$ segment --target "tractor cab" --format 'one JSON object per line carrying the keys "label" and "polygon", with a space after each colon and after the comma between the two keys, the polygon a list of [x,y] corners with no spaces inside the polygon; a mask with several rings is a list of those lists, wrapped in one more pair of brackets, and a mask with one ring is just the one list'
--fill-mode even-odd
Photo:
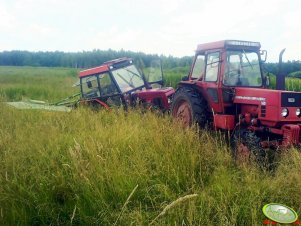
{"label": "tractor cab", "polygon": [[[167,97],[171,95],[173,90],[172,88],[161,88],[163,81],[161,70],[154,68],[149,69],[151,73],[149,73],[147,79],[142,72],[138,69],[130,58],[122,58],[106,62],[100,66],[79,72],[81,95],[82,100],[88,102],[93,103],[93,105],[100,106],[107,108],[114,106],[119,106],[123,105],[127,110],[128,105],[129,107],[141,102],[146,102],[150,104],[155,104],[156,100],[153,100],[159,98],[161,102],[160,108],[166,110],[169,108]],[[166,100],[166,104],[164,104]]]}
{"label": "tractor cab", "polygon": [[260,51],[260,42],[254,42],[225,40],[227,41],[222,41],[198,45],[193,66],[189,74],[189,79],[191,80],[209,82],[219,84],[225,87],[263,87],[264,83],[261,68],[261,54],[267,51]]}
{"label": "tractor cab", "polygon": [[259,50],[261,46],[259,42],[240,41],[230,40],[225,40],[216,42],[201,44],[197,46],[196,53],[193,64],[189,73],[187,81],[182,81],[179,85],[195,86],[202,94],[205,98],[213,111],[217,113],[224,113],[230,111],[233,106],[233,97],[237,88],[264,88],[266,85],[266,80],[263,75],[261,66],[262,62],[261,55],[267,52]]}

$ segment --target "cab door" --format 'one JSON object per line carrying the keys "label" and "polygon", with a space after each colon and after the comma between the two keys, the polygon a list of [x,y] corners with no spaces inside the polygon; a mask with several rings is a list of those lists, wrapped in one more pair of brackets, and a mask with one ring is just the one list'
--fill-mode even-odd
{"label": "cab door", "polygon": [[[221,100],[222,94],[220,87],[220,79],[219,81],[221,70],[221,53],[218,49],[218,51],[213,51],[207,52],[203,55],[196,56],[196,62],[195,60],[193,71],[192,69],[191,79],[196,79],[196,84],[197,82],[198,87],[201,87],[202,94],[205,96],[209,103],[210,108],[215,112],[219,113],[223,112],[222,104]],[[204,58],[203,63],[198,59]],[[199,78],[197,78],[197,74],[199,74]],[[195,73],[196,70],[199,73]],[[200,69],[197,68],[202,68]]]}
{"label": "cab door", "polygon": [[211,106],[214,112],[222,112],[221,95],[219,83],[219,80],[220,76],[219,76],[221,69],[221,55],[220,51],[215,51],[217,52],[210,52],[206,54],[206,64],[205,71],[204,84],[204,88],[206,91]]}

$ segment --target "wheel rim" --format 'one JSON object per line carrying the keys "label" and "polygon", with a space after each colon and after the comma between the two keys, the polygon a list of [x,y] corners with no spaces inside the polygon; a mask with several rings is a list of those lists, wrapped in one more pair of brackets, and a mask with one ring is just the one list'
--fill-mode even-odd
{"label": "wheel rim", "polygon": [[191,126],[192,122],[192,113],[191,108],[188,102],[183,100],[176,105],[176,106],[173,112],[173,116],[185,127],[187,127]]}

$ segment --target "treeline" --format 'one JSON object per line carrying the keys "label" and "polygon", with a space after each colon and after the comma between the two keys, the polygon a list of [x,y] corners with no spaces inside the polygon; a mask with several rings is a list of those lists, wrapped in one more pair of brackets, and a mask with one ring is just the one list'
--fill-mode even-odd
{"label": "treeline", "polygon": [[51,52],[44,52],[14,51],[6,51],[0,52],[0,65],[13,66],[32,66],[55,67],[87,68],[97,66],[105,62],[113,59],[125,57],[129,57],[134,59],[136,63],[143,67],[149,67],[152,61],[156,60],[160,57],[162,60],[163,66],[167,68],[184,67],[190,65],[193,57],[185,57],[179,58],[170,56],[166,56],[154,54],[147,54],[140,52],[125,51],[123,50],[117,51],[109,49],[110,50],[98,50],[78,52],[63,52],[59,51]]}
{"label": "treeline", "polygon": [[[0,52],[0,65],[11,66],[31,66],[54,67],[84,68],[86,68],[97,66],[107,61],[118,58],[125,57],[132,57],[140,67],[149,67],[154,60],[161,58],[162,62],[164,68],[170,68],[191,66],[193,56],[186,56],[181,58],[170,56],[166,56],[154,54],[147,54],[140,52],[127,51],[123,50],[117,51],[109,49],[110,50],[99,50],[76,52],[63,52],[59,51],[51,52],[46,52],[38,51],[40,52],[20,51],[6,51]],[[301,71],[301,61],[288,61],[283,64],[283,71],[286,75],[291,74],[296,77],[301,77],[301,73],[294,73],[293,72]],[[274,74],[278,74],[278,63],[264,63],[264,70]]]}
{"label": "treeline", "polygon": [[[288,61],[284,63],[283,62],[282,68],[283,72],[285,75],[289,75],[294,77],[298,77],[301,78],[301,61],[299,60],[295,61]],[[264,70],[266,71],[274,74],[277,75],[279,70],[279,67],[278,63],[265,63],[264,66]]]}

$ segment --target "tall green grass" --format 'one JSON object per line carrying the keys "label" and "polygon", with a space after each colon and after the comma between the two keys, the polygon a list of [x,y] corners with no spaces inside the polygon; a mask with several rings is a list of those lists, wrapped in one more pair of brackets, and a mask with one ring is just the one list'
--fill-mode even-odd
{"label": "tall green grass", "polygon": [[[292,77],[286,77],[285,80],[285,89],[289,91],[301,91],[301,79]],[[272,74],[270,76],[270,87],[268,88],[275,89],[276,89],[276,76]]]}
{"label": "tall green grass", "polygon": [[[300,214],[301,186],[301,154],[294,149],[284,155],[277,169],[273,174],[260,171],[254,166],[238,166],[232,160],[226,144],[218,133],[201,132],[199,135],[192,130],[184,130],[171,120],[168,116],[162,117],[149,113],[114,111],[93,112],[88,109],[79,109],[70,113],[60,113],[36,111],[22,111],[1,105],[0,112],[0,225],[114,225],[146,225],[152,222],[156,225],[260,225],[264,217],[261,211],[263,205],[270,202],[280,202],[295,208]],[[196,194],[193,198],[182,201],[178,198]],[[160,215],[164,208],[172,203],[171,208]]]}

